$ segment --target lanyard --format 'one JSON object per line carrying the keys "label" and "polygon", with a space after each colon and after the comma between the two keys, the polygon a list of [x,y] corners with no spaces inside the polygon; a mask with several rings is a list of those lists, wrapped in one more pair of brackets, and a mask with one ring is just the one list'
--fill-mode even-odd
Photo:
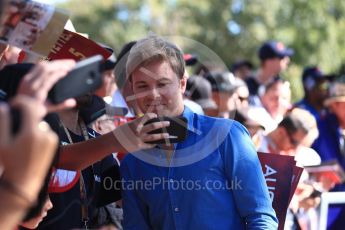
{"label": "lanyard", "polygon": [[[80,173],[80,177],[79,184],[80,192],[81,206],[82,222],[84,223],[85,229],[88,229],[88,220],[89,222],[88,213],[88,206],[87,195],[86,191],[85,182],[81,170]],[[78,123],[83,135],[84,139],[84,140],[88,140],[89,138],[86,126],[84,122],[80,119],[78,119]],[[61,124],[67,137],[70,144],[73,144],[73,140],[72,139],[69,131],[61,121]]]}

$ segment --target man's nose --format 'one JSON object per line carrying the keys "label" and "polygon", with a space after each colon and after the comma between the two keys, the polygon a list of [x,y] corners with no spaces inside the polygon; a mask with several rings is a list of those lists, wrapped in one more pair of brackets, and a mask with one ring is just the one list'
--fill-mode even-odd
{"label": "man's nose", "polygon": [[159,98],[160,97],[160,93],[158,89],[156,87],[152,87],[154,88],[151,88],[150,93],[149,95],[154,99]]}

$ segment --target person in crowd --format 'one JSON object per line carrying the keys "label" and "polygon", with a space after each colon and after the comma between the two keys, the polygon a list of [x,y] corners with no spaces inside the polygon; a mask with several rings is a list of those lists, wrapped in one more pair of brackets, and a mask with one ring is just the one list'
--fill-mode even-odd
{"label": "person in crowd", "polygon": [[[105,102],[100,98],[94,95],[93,96],[92,105],[80,110],[80,114],[85,122],[87,126],[94,130],[98,133],[102,135],[106,134],[110,132],[116,128],[114,121],[116,118],[113,116],[125,116],[126,110],[124,114],[123,108],[112,107]],[[117,229],[122,229],[123,213],[121,206],[121,199],[115,203],[111,203],[107,205],[103,208],[108,214],[106,215],[108,219],[107,226],[113,226]],[[118,165],[120,165],[120,161],[118,157],[118,153],[113,153],[113,156],[116,161]]]}
{"label": "person in crowd", "polygon": [[250,103],[256,105],[258,99],[257,97],[259,88],[261,85],[265,85],[287,68],[290,61],[290,57],[293,55],[294,51],[291,49],[286,47],[282,42],[276,41],[266,41],[260,48],[258,52],[258,56],[260,60],[260,66],[255,76],[249,77],[245,80],[249,90],[251,96]]}
{"label": "person in crowd", "polygon": [[265,131],[264,120],[266,118],[264,113],[263,113],[261,108],[252,106],[248,106],[248,107],[241,109],[236,110],[230,112],[235,115],[233,119],[239,122],[246,127],[249,133],[254,144],[256,149],[260,146],[263,135],[262,133]]}
{"label": "person in crowd", "polygon": [[103,135],[110,132],[116,128],[114,122],[114,116],[117,115],[123,116],[126,113],[121,113],[122,111],[116,111],[118,110],[122,110],[122,109],[110,106],[101,98],[93,94],[90,105],[81,109],[80,111],[80,115],[84,121],[86,125],[100,134]]}
{"label": "person in crowd", "polygon": [[311,66],[305,68],[302,75],[302,79],[304,92],[304,97],[293,106],[308,110],[315,118],[318,121],[327,114],[327,110],[325,106],[324,107],[324,102],[328,95],[328,89],[330,84],[334,79],[335,75],[329,75],[325,74],[316,66]]}
{"label": "person in crowd", "polygon": [[[110,151],[109,155],[92,164],[79,172],[64,170],[60,168],[56,168],[52,176],[52,181],[57,182],[66,180],[66,175],[75,178],[69,187],[63,191],[53,190],[52,185],[50,196],[54,207],[48,214],[39,227],[39,229],[65,229],[98,227],[106,223],[100,223],[98,218],[94,218],[95,213],[99,214],[98,210],[109,204],[121,199],[120,191],[113,188],[107,190],[104,188],[105,178],[115,181],[119,181],[119,166]],[[61,145],[67,145],[87,140],[95,137],[99,135],[93,130],[87,127],[81,114],[81,110],[86,107],[91,106],[94,98],[91,94],[77,98],[77,107],[72,109],[62,111],[58,113],[61,123],[59,134]],[[81,204],[77,202],[80,199]]]}
{"label": "person in crowd", "polygon": [[[184,96],[184,105],[189,107],[193,112],[203,115],[205,114],[204,109],[201,105],[196,102],[191,98],[191,94],[189,93],[188,92],[188,81],[187,83],[187,90]],[[195,55],[186,53],[183,57],[185,62],[186,67],[188,67],[195,66],[199,61],[197,56]],[[191,79],[186,68],[185,72],[185,76],[187,79]],[[195,76],[197,75],[193,75],[192,78]]]}
{"label": "person in crowd", "polygon": [[102,64],[102,86],[95,91],[94,94],[102,98],[108,103],[110,104],[112,101],[112,96],[116,90],[117,88],[115,81],[114,69],[116,64],[116,57],[114,53],[113,49],[110,48],[103,45],[103,47],[113,54]]}
{"label": "person in crowd", "polygon": [[213,101],[212,96],[212,88],[210,83],[204,78],[200,76],[194,76],[196,75],[189,77],[187,80],[186,92],[185,94],[187,98],[198,104],[201,108],[201,112],[193,110],[194,107],[189,106],[189,104],[186,104],[186,100],[184,100],[184,104],[187,106],[194,112],[202,115],[205,114],[209,116],[216,116],[217,106],[215,102]]}
{"label": "person in crowd", "polygon": [[259,94],[259,102],[257,105],[258,107],[263,109],[263,113],[265,114],[263,122],[267,133],[275,129],[279,123],[283,118],[285,114],[291,107],[291,95],[290,82],[286,81],[279,77],[275,77],[268,84],[264,86],[260,86],[258,96]]}
{"label": "person in crowd", "polygon": [[[184,77],[185,67],[182,51],[175,45],[157,36],[152,35],[137,42],[129,54],[127,65],[127,75],[132,85],[137,104],[144,113],[153,112],[161,116],[184,116],[187,120],[187,126],[188,138],[182,142],[172,145],[166,144],[144,151],[130,152],[121,163],[121,171],[123,182],[124,229],[208,229],[212,228],[221,229],[237,228],[258,229],[277,229],[277,219],[270,200],[260,164],[255,149],[245,128],[233,120],[208,117],[196,114],[183,105],[183,94],[185,90],[187,81]],[[241,180],[241,189],[217,189],[208,187],[204,190],[195,188],[189,189],[177,188],[168,186],[175,182],[180,183],[181,179],[193,182],[200,181],[203,187],[206,178],[211,181],[218,181],[223,187],[228,183],[235,180]],[[165,181],[153,188],[137,187],[131,188],[131,184],[151,182],[155,178],[160,178]],[[197,160],[187,163],[182,160],[186,158],[200,157]]]}
{"label": "person in crowd", "polygon": [[316,126],[316,122],[312,115],[308,112],[304,110],[296,108],[286,114],[282,120],[278,125],[277,128],[272,131],[265,136],[258,151],[276,153],[288,155],[295,155],[298,147],[301,143],[303,139],[307,136],[308,132]]}
{"label": "person in crowd", "polygon": [[245,83],[245,82],[238,78],[236,78],[237,83],[238,87],[236,87],[234,93],[236,96],[235,95],[235,100],[236,108],[239,109],[246,109],[249,105],[249,91],[247,86]]}
{"label": "person in crowd", "polygon": [[[344,136],[345,124],[345,84],[342,78],[332,83],[329,89],[329,94],[324,101],[325,106],[330,110],[330,113],[318,121],[318,128],[320,133],[318,137],[315,141],[312,146],[319,154],[323,162],[334,160],[338,161],[344,170],[345,168],[345,140]],[[345,225],[345,209],[341,207],[330,207],[328,214],[328,222],[327,227],[331,229],[338,229]],[[345,191],[345,185],[343,184],[338,185],[331,191]]]}
{"label": "person in crowd", "polygon": [[209,72],[205,77],[210,83],[212,87],[212,97],[217,105],[217,110],[212,114],[216,114],[217,117],[230,118],[231,114],[228,112],[235,110],[238,106],[242,104],[241,100],[239,100],[239,96],[236,90],[241,87],[245,87],[245,83],[241,80],[237,78],[235,78],[233,74],[229,72]]}
{"label": "person in crowd", "polygon": [[126,64],[130,49],[136,44],[136,41],[132,41],[127,43],[122,47],[117,60],[115,67],[115,80],[117,88],[118,89],[114,92],[112,101],[111,105],[113,106],[120,107],[124,107],[128,109],[129,111],[127,115],[127,117],[135,117],[135,115],[139,113],[136,108],[136,105],[134,104],[134,100],[128,100],[131,98],[127,97],[132,94],[132,90],[130,86],[126,80]]}
{"label": "person in crowd", "polygon": [[254,68],[253,64],[248,60],[239,60],[232,65],[230,69],[234,76],[239,78],[243,80],[244,82],[248,77],[252,76],[252,71],[253,73]]}
{"label": "person in crowd", "polygon": [[[294,156],[298,166],[305,166],[318,165],[321,161],[317,153],[311,149],[303,145],[303,139],[307,138],[308,134],[316,128],[316,121],[312,115],[306,110],[295,108],[284,116],[283,120],[279,123],[277,128],[266,135],[265,134],[261,140],[261,144],[258,149],[258,151]],[[303,220],[303,226],[315,226],[316,222],[311,220],[316,219],[316,208],[320,202],[320,197],[311,195],[318,189],[309,183],[305,183],[308,179],[308,175],[307,173],[302,176],[295,195],[290,204],[285,225],[285,229],[295,229],[296,226],[300,226]]]}

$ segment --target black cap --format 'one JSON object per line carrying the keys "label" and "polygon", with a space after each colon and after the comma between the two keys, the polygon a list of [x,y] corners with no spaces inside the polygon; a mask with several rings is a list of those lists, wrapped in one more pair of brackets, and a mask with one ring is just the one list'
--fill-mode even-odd
{"label": "black cap", "polygon": [[117,60],[113,49],[102,44],[101,45],[101,46],[111,53],[110,57],[102,63],[102,71],[113,70],[115,68],[116,62]]}
{"label": "black cap", "polygon": [[294,50],[286,47],[285,46],[282,42],[274,41],[267,41],[261,46],[259,50],[258,55],[261,60],[264,60],[278,57],[279,58],[289,57],[293,55],[294,54]]}
{"label": "black cap", "polygon": [[250,61],[246,60],[239,60],[241,61],[236,61],[236,62],[232,64],[231,68],[230,68],[233,73],[238,70],[238,69],[242,67],[246,67],[250,69],[251,71],[254,67],[253,65]]}
{"label": "black cap", "polygon": [[309,79],[311,79],[315,81],[320,80],[326,79],[331,80],[333,80],[335,77],[335,75],[331,74],[325,74],[316,66],[309,66],[311,67],[306,67],[303,72],[302,77],[303,82],[304,82]]}
{"label": "black cap", "polygon": [[106,114],[110,116],[124,116],[127,114],[128,110],[127,108],[115,107],[113,107],[109,105],[101,98],[95,95],[92,95],[91,104],[90,106],[80,109],[79,114],[87,125],[91,123],[103,115]]}
{"label": "black cap", "polygon": [[205,79],[203,77],[197,76],[192,76],[188,78],[187,83],[186,96],[187,96],[192,100],[197,103],[204,109],[216,109],[217,107],[216,103],[213,101],[212,96],[212,91],[210,83]]}
{"label": "black cap", "polygon": [[184,54],[183,56],[186,66],[191,66],[195,65],[198,61],[197,56],[192,54]]}

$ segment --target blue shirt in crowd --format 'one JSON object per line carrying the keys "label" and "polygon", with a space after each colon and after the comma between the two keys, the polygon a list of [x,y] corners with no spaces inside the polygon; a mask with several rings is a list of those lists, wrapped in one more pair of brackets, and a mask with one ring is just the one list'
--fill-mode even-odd
{"label": "blue shirt in crowd", "polygon": [[[337,160],[345,171],[345,155],[341,151],[341,142],[345,141],[341,134],[340,126],[336,117],[334,114],[328,114],[327,116],[319,120],[318,124],[319,135],[311,147],[317,151],[321,158],[322,162]],[[342,205],[331,205],[328,210],[327,225],[327,229],[343,229],[345,225],[345,207]],[[337,185],[330,191],[332,192],[345,191],[345,183],[341,184]]]}
{"label": "blue shirt in crowd", "polygon": [[121,165],[121,173],[123,184],[124,229],[131,229],[231,229],[277,229],[277,219],[270,200],[267,187],[255,149],[245,128],[237,122],[231,120],[209,117],[192,113],[186,106],[182,115],[188,120],[188,136],[186,140],[175,145],[171,159],[168,161],[165,152],[160,148],[139,151],[126,156]]}
{"label": "blue shirt in crowd", "polygon": [[303,99],[297,102],[296,102],[294,106],[302,109],[306,110],[312,114],[316,120],[316,121],[320,121],[322,119],[327,115],[327,111],[328,110],[324,109],[321,111],[320,112],[315,109],[304,97]]}

